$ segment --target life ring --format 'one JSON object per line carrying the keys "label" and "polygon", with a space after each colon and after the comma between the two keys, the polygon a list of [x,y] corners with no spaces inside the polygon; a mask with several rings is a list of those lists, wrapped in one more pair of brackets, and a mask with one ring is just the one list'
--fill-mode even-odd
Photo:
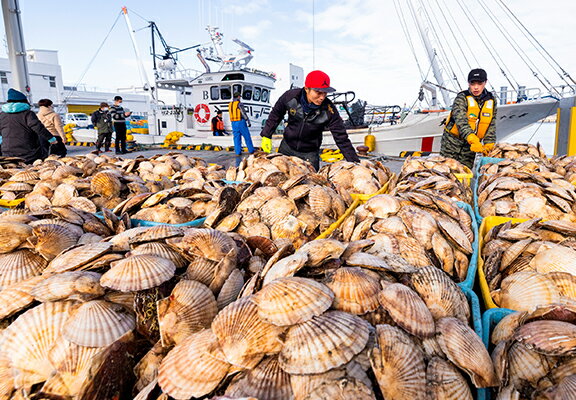
{"label": "life ring", "polygon": [[[203,124],[209,121],[210,117],[210,110],[207,104],[199,104],[195,107],[194,112],[194,116],[198,123],[202,123]],[[201,113],[201,110],[203,110],[203,113]]]}

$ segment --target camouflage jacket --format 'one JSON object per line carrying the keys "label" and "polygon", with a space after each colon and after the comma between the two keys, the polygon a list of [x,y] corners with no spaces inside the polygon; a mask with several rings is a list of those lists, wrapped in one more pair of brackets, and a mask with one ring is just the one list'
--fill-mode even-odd
{"label": "camouflage jacket", "polygon": [[[453,104],[451,112],[451,119],[446,123],[445,131],[449,131],[455,123],[458,126],[459,136],[462,140],[466,140],[469,135],[474,133],[468,122],[467,111],[467,105],[468,103],[466,97],[472,94],[467,90],[458,93]],[[497,111],[496,102],[494,102],[493,118],[482,141],[485,143],[494,143],[496,140],[496,127]],[[493,98],[492,94],[485,89],[483,93],[478,97],[474,97],[481,109],[485,102],[486,101]]]}

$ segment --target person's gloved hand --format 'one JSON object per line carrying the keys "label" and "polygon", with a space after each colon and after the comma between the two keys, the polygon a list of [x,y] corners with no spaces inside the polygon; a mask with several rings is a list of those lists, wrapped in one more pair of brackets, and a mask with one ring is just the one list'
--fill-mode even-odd
{"label": "person's gloved hand", "polygon": [[483,153],[486,155],[490,153],[494,147],[494,143],[485,143],[483,147]]}
{"label": "person's gloved hand", "polygon": [[47,141],[51,144],[53,144],[57,142],[57,139],[54,137],[53,137]]}
{"label": "person's gloved hand", "polygon": [[263,137],[262,136],[261,145],[261,146],[264,152],[269,153],[272,151],[272,142],[271,138]]}
{"label": "person's gloved hand", "polygon": [[481,143],[479,138],[475,134],[471,134],[467,136],[467,141],[470,145],[470,150],[474,152],[481,153],[484,149]]}

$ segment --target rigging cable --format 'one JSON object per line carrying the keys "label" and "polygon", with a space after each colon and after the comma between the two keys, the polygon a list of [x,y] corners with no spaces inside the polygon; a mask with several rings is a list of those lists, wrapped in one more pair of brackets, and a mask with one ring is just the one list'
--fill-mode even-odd
{"label": "rigging cable", "polygon": [[[399,0],[394,0],[394,4],[397,14],[399,18],[402,29],[403,29],[404,35],[408,43],[412,53],[415,59],[419,72],[423,81],[424,81],[425,77],[420,64],[418,60],[412,40],[409,32],[407,28],[406,20],[403,13]],[[397,2],[398,1],[398,5]]]}
{"label": "rigging cable", "polygon": [[[90,60],[88,64],[80,77],[77,82],[73,87],[78,87],[84,78],[102,48],[122,15],[122,10],[117,16],[114,22],[100,45],[97,49],[94,55]],[[70,90],[68,94],[64,98],[63,104],[72,96],[74,90]]]}
{"label": "rigging cable", "polygon": [[[559,96],[560,94],[553,86],[550,82],[538,68],[530,59],[527,54],[523,51],[519,45],[505,28],[501,27],[499,22],[491,11],[481,2],[479,3],[483,9],[502,34],[507,41],[530,70],[535,78],[550,92],[553,90],[555,90]],[[540,76],[541,74],[546,83],[541,80]]]}
{"label": "rigging cable", "polygon": [[[457,76],[453,68],[447,53],[446,52],[442,43],[443,43],[436,31],[434,22],[438,25],[438,21],[433,13],[435,21],[432,21],[432,18],[430,17],[431,13],[429,13],[427,9],[420,0],[420,5],[423,10],[428,22],[430,29],[435,37],[443,57],[445,62],[442,62],[443,66],[446,62],[449,68],[443,67],[447,70],[452,74],[451,83],[455,80],[457,84],[456,88],[460,90],[460,84],[458,81]],[[442,33],[444,41],[447,42],[445,37],[442,31],[439,31]],[[453,52],[451,56],[455,58]],[[451,47],[448,48],[451,50]]]}
{"label": "rigging cable", "polygon": [[[485,47],[487,48],[490,55],[493,58],[501,72],[513,89],[517,90],[504,69],[505,67],[509,72],[510,70],[494,49],[490,47],[479,30],[475,23],[469,15],[472,15],[466,5],[459,1],[456,2],[460,7],[473,28],[478,36],[481,40]],[[520,86],[516,81],[516,87]],[[497,60],[500,59],[500,62]]]}
{"label": "rigging cable", "polygon": [[[566,81],[565,77],[569,79],[574,85],[576,82],[562,67],[543,46],[531,33],[509,8],[505,4],[502,0],[498,0],[501,7],[506,9],[510,15],[509,16],[510,19],[515,22],[526,38],[530,41],[529,35],[532,39],[538,46],[533,43],[531,43],[536,49],[539,53],[548,63],[560,76],[569,86],[571,84],[567,81]],[[562,74],[558,73],[554,67],[549,60],[552,60],[560,70]],[[549,58],[545,57],[538,47],[539,46],[546,54]]]}
{"label": "rigging cable", "polygon": [[[469,61],[468,58],[462,48],[453,30],[451,25],[448,21],[446,17],[444,17],[445,21],[446,21],[446,25],[448,25],[450,31],[456,42],[458,48],[463,57],[466,62],[468,69],[472,69]],[[440,11],[441,15],[444,15],[444,11],[442,9],[438,0],[435,0],[437,6]],[[464,72],[460,68],[462,75],[465,76]],[[455,60],[457,60],[458,59],[454,56]],[[456,63],[459,65],[460,67],[460,63]]]}

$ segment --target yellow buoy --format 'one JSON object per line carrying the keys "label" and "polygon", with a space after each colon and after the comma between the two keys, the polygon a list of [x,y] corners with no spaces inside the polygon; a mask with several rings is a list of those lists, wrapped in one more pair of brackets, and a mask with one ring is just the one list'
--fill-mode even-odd
{"label": "yellow buoy", "polygon": [[364,139],[364,144],[369,150],[367,151],[372,152],[374,152],[376,143],[375,136],[369,133],[369,134],[366,135]]}

